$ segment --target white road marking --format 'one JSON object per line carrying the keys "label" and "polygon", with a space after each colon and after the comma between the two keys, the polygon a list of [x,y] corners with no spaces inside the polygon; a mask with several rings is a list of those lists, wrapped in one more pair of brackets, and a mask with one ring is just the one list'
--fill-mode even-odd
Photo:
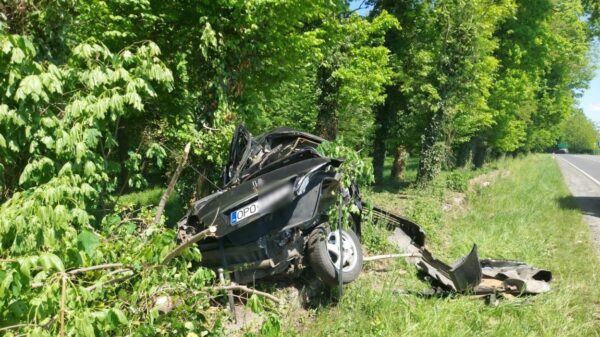
{"label": "white road marking", "polygon": [[558,156],[558,158],[560,158],[576,169],[583,174],[592,181],[599,186],[600,186],[600,181],[597,180],[587,173],[569,161],[561,156]]}

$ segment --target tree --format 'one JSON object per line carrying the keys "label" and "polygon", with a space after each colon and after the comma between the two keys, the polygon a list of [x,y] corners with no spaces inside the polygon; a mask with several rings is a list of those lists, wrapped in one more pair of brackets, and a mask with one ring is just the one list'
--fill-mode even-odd
{"label": "tree", "polygon": [[496,51],[496,56],[500,61],[498,79],[494,84],[490,101],[494,116],[494,125],[481,131],[495,153],[502,153],[518,151],[543,150],[553,144],[559,132],[559,125],[571,112],[577,90],[582,89],[591,78],[587,59],[589,50],[589,40],[586,34],[586,23],[580,19],[583,11],[579,1],[559,2],[548,0],[538,1],[517,1],[518,9],[515,16],[504,23],[497,33],[501,47]]}
{"label": "tree", "polygon": [[[411,22],[416,26],[388,39],[389,47],[396,55],[400,70],[397,80],[399,92],[394,100],[401,104],[396,108],[392,103],[387,106],[400,112],[399,116],[408,116],[402,124],[410,126],[398,128],[401,130],[416,126],[422,136],[420,144],[420,158],[418,180],[422,182],[430,181],[439,171],[453,145],[467,142],[479,128],[492,122],[491,113],[487,105],[489,90],[498,62],[492,55],[498,44],[493,36],[498,24],[512,12],[512,1],[438,1],[434,2],[406,1],[399,2],[375,1],[376,10],[388,10],[399,18],[400,24]],[[374,156],[378,161],[374,167],[381,166],[381,154]],[[388,114],[396,112],[387,110]]]}
{"label": "tree", "polygon": [[389,30],[397,27],[397,21],[389,14],[382,12],[369,22],[355,13],[343,18],[326,21],[318,35],[323,41],[321,52],[322,58],[317,68],[317,132],[328,139],[334,139],[340,134],[350,146],[357,148],[370,144],[373,122],[373,106],[382,103],[385,98],[384,86],[391,81],[392,70],[389,66],[389,50],[383,46],[385,33]]}
{"label": "tree", "polygon": [[570,152],[579,153],[592,153],[597,147],[597,143],[600,138],[599,132],[594,123],[588,118],[585,115],[581,109],[573,109],[572,113],[569,118],[563,121],[560,126],[560,136],[558,140],[558,144],[566,144]]}

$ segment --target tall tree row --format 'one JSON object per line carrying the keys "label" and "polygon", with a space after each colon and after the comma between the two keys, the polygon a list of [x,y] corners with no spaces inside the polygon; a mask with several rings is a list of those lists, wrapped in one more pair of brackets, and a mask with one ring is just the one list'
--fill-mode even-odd
{"label": "tall tree row", "polygon": [[396,76],[392,85],[388,87],[386,102],[377,109],[378,128],[375,133],[373,161],[377,180],[382,178],[383,158],[399,145],[420,158],[418,179],[422,182],[430,181],[444,165],[450,166],[472,164],[481,165],[487,157],[522,151],[544,150],[555,144],[559,135],[559,124],[573,112],[579,90],[585,88],[593,73],[590,63],[590,42],[596,31],[597,4],[593,2],[540,0],[532,1],[458,1],[382,1],[374,1],[374,16],[385,10],[397,17],[403,30],[389,32],[385,44],[393,53]]}

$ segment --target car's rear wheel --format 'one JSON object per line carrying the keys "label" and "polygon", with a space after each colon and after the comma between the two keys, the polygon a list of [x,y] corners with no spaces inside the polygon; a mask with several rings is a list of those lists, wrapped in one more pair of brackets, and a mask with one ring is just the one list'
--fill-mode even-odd
{"label": "car's rear wheel", "polygon": [[338,230],[331,231],[327,225],[320,225],[313,230],[309,237],[307,250],[309,262],[315,273],[324,283],[331,285],[335,285],[339,284],[339,275],[340,263],[342,268],[342,283],[349,283],[355,280],[359,275],[362,269],[363,257],[360,242],[355,232],[350,229],[342,230],[341,237]]}

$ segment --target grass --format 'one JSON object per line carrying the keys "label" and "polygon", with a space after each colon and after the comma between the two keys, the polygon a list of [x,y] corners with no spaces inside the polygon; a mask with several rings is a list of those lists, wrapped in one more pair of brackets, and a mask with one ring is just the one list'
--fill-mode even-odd
{"label": "grass", "polygon": [[[127,205],[129,208],[134,209],[140,208],[143,206],[150,206],[154,207],[158,206],[161,197],[165,190],[162,188],[151,188],[143,191],[126,194],[119,197],[118,202],[119,205]],[[178,194],[175,190],[170,196],[165,207],[164,215],[166,219],[166,224],[170,226],[174,225],[185,213],[187,209],[180,199]]]}
{"label": "grass", "polygon": [[428,289],[428,284],[417,278],[415,268],[401,261],[395,262],[390,271],[382,272],[367,267],[359,279],[345,288],[345,295],[337,304],[318,307],[313,318],[299,328],[291,328],[283,335],[322,336],[600,336],[600,265],[591,242],[588,229],[574,205],[565,205],[561,200],[569,199],[569,194],[558,168],[550,156],[539,155],[518,159],[505,160],[497,165],[509,174],[500,175],[490,187],[472,189],[466,193],[467,207],[456,212],[441,212],[446,187],[445,182],[437,182],[430,191],[408,190],[401,199],[389,190],[369,192],[373,199],[385,202],[387,206],[419,219],[427,230],[429,247],[439,257],[449,262],[467,253],[474,242],[478,244],[480,256],[522,260],[532,265],[552,270],[554,277],[551,293],[501,302],[495,307],[487,306],[482,299],[466,296],[442,298],[423,298],[410,292]]}

